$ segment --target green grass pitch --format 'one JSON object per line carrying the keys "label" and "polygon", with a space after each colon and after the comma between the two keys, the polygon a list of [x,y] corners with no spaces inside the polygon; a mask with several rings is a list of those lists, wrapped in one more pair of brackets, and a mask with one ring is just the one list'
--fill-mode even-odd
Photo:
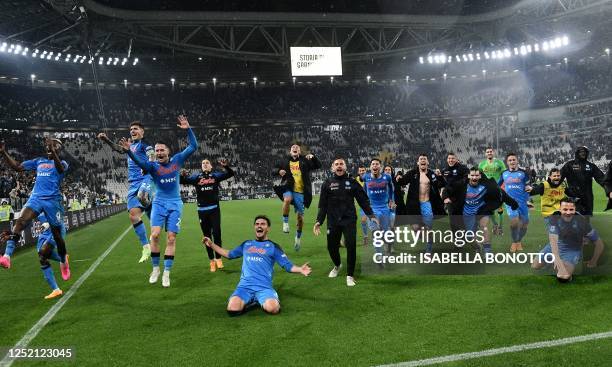
{"label": "green grass pitch", "polygon": [[[253,200],[222,203],[224,246],[232,247],[253,236],[252,223],[255,214],[268,214],[273,220],[271,239],[282,245],[293,262],[299,265],[309,260],[314,271],[310,277],[286,273],[277,267],[274,283],[281,299],[282,313],[276,316],[266,315],[259,309],[237,318],[229,318],[225,311],[227,299],[234,289],[240,276],[241,260],[227,261],[225,271],[209,273],[206,254],[200,243],[201,236],[194,204],[184,206],[182,231],[179,235],[171,288],[148,284],[149,264],[138,264],[140,249],[135,235],[130,231],[29,346],[34,347],[74,347],[76,356],[72,361],[18,361],[13,365],[144,366],[272,366],[367,366],[422,359],[612,330],[612,279],[608,276],[578,276],[572,284],[560,285],[553,277],[543,275],[485,276],[362,275],[358,264],[356,288],[346,288],[344,274],[335,279],[326,277],[331,267],[324,236],[315,238],[311,231],[316,211],[316,201],[306,215],[302,250],[296,254],[292,248],[293,236],[281,233],[279,200]],[[0,271],[0,348],[12,347],[55,302],[42,299],[49,291],[40,271],[35,250],[27,249],[14,256],[12,269]],[[449,363],[444,366],[604,366],[612,361],[612,339],[595,341]],[[126,212],[69,234],[67,243],[71,252],[73,279],[66,284],[60,280],[58,266],[53,267],[65,292],[129,225]],[[538,250],[545,242],[542,219],[537,211],[532,211],[531,229],[528,235],[528,251]],[[597,227],[606,244],[612,247],[611,215],[598,213]],[[602,189],[596,187],[598,211],[605,205]],[[610,260],[607,247],[604,261]],[[293,231],[295,217],[290,218]]]}

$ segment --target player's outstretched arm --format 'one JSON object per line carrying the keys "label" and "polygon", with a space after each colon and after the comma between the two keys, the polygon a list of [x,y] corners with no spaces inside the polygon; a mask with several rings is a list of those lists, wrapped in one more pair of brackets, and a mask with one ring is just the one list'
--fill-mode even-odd
{"label": "player's outstretched arm", "polygon": [[591,258],[587,263],[588,268],[592,268],[596,267],[599,259],[603,253],[604,249],[604,244],[601,238],[599,237],[594,243],[595,247]]}
{"label": "player's outstretched arm", "polygon": [[20,172],[24,171],[24,167],[18,162],[9,155],[7,150],[6,149],[4,142],[0,142],[0,153],[7,164],[10,167],[14,170],[18,172]]}
{"label": "player's outstretched arm", "polygon": [[186,129],[188,134],[188,138],[189,144],[183,151],[178,154],[183,162],[193,153],[198,149],[198,144],[197,139],[193,131],[190,126],[188,121],[186,117],[181,114],[178,118],[178,122],[177,126],[182,129]]}
{"label": "player's outstretched arm", "polygon": [[291,269],[291,273],[299,273],[305,276],[309,276],[312,270],[308,262],[301,266],[297,266],[293,265]]}
{"label": "player's outstretched arm", "polygon": [[99,133],[97,136],[98,139],[102,141],[108,145],[115,151],[120,153],[124,153],[122,147],[119,145],[112,142],[105,133]]}
{"label": "player's outstretched arm", "polygon": [[141,168],[147,172],[153,172],[157,170],[154,163],[147,160],[143,160],[137,156],[132,152],[130,148],[130,143],[128,139],[123,138],[119,141],[119,145],[122,149],[122,153],[127,153],[130,158]]}
{"label": "player's outstretched arm", "polygon": [[205,246],[209,247],[215,251],[217,253],[222,256],[226,258],[229,258],[229,252],[228,250],[217,245],[213,243],[211,239],[207,237],[203,237],[202,242]]}

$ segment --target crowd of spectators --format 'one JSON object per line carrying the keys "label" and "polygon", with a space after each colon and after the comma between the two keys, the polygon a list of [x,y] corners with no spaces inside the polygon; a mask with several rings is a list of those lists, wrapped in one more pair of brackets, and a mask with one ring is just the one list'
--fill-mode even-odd
{"label": "crowd of spectators", "polygon": [[[164,129],[159,123],[174,121],[177,114],[185,112],[194,126],[201,146],[186,165],[190,169],[198,169],[203,158],[213,159],[228,158],[236,171],[236,177],[223,184],[225,191],[235,196],[272,193],[274,164],[286,156],[291,143],[300,143],[305,151],[318,155],[326,168],[336,155],[345,156],[352,168],[369,162],[372,157],[378,157],[397,168],[405,168],[413,165],[419,152],[429,153],[431,166],[444,167],[447,152],[452,151],[466,164],[473,165],[482,159],[484,150],[489,145],[497,146],[499,158],[511,151],[518,153],[521,164],[542,173],[572,158],[576,147],[584,145],[590,148],[592,161],[601,166],[610,161],[610,143],[612,136],[612,101],[608,82],[610,77],[593,72],[598,77],[580,81],[582,89],[579,94],[574,86],[565,88],[563,83],[579,80],[582,73],[578,71],[570,77],[565,75],[540,85],[534,82],[530,93],[521,93],[525,83],[509,82],[502,88],[483,82],[472,82],[469,89],[453,87],[402,85],[391,86],[373,85],[332,87],[324,86],[245,88],[194,89],[172,91],[157,89],[145,90],[105,91],[108,119],[122,128],[108,133],[114,141],[127,134],[127,122],[137,119],[143,120],[147,128],[145,138],[148,142],[165,141],[174,153],[186,145],[184,133],[171,125]],[[113,151],[96,139],[97,130],[74,132],[53,132],[65,142],[62,157],[71,165],[63,186],[66,206],[75,208],[115,201],[126,196],[126,157]],[[62,120],[94,120],[98,118],[92,92],[9,86],[1,86],[0,91],[0,120],[23,120],[25,128],[31,122],[53,123]],[[22,130],[2,130],[2,139],[13,156],[21,161],[43,154],[43,131],[26,129]],[[31,173],[15,173],[0,163],[0,198],[22,201],[29,195],[34,178]],[[563,104],[563,114],[552,121],[521,122],[516,111],[539,100],[544,104]],[[257,126],[214,128],[197,122],[229,119],[267,119]],[[321,182],[329,171],[325,169],[315,172],[315,182]],[[313,120],[306,124],[294,124],[285,118]],[[182,188],[185,195],[193,194],[193,188]],[[360,117],[377,116],[375,123]],[[548,88],[552,82],[558,88],[553,91]],[[572,103],[590,97],[590,102]],[[362,121],[346,120],[348,116]]]}

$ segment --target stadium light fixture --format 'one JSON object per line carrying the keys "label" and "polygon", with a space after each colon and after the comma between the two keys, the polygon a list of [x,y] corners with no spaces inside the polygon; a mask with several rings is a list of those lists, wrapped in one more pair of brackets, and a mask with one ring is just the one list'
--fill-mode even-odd
{"label": "stadium light fixture", "polygon": [[128,82],[127,79],[124,79],[123,82],[125,88],[127,89]]}
{"label": "stadium light fixture", "polygon": [[331,76],[330,79],[330,83],[333,84],[334,80],[334,76]]}
{"label": "stadium light fixture", "polygon": [[23,50],[22,55],[23,56],[27,56],[27,54],[29,50],[29,48],[27,47]]}
{"label": "stadium light fixture", "polygon": [[443,75],[443,79],[446,80],[447,78],[447,73],[444,73]]}
{"label": "stadium light fixture", "polygon": [[611,49],[607,48],[604,50],[607,56],[610,56],[610,50]]}
{"label": "stadium light fixture", "polygon": [[370,83],[371,77],[370,75],[367,75],[366,78],[368,85]]}
{"label": "stadium light fixture", "polygon": [[407,85],[409,82],[409,77],[407,74],[405,78]]}
{"label": "stadium light fixture", "polygon": [[419,58],[419,63],[422,64],[424,63],[424,60],[422,56],[420,57]]}
{"label": "stadium light fixture", "polygon": [[133,64],[133,66],[137,65],[139,61],[139,59],[137,58],[135,58]]}

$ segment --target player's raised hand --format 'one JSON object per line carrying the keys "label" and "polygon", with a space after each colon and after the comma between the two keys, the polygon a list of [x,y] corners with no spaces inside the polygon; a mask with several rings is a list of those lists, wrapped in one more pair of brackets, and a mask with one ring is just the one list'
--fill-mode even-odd
{"label": "player's raised hand", "polygon": [[399,181],[403,176],[398,174],[399,175],[396,175],[395,180],[396,182],[400,182]]}
{"label": "player's raised hand", "polygon": [[108,136],[106,135],[107,134],[102,132],[98,134],[97,137],[99,140],[106,141],[108,140]]}
{"label": "player's raised hand", "polygon": [[218,160],[218,163],[223,167],[227,167],[228,165],[228,160],[226,158],[222,158]]}
{"label": "player's raised hand", "polygon": [[442,176],[442,174],[440,170],[441,169],[436,169],[434,172],[435,175],[438,176]]}
{"label": "player's raised hand", "polygon": [[305,276],[309,276],[312,270],[308,262],[304,264],[300,267],[300,273],[304,275]]}
{"label": "player's raised hand", "polygon": [[119,140],[118,144],[126,153],[130,148],[130,140],[127,139],[123,137]]}
{"label": "player's raised hand", "polygon": [[205,236],[204,238],[203,236],[202,242],[205,246],[210,247],[212,247],[212,243],[213,243],[211,239],[210,238]]}
{"label": "player's raised hand", "polygon": [[186,177],[189,176],[189,171],[185,169],[181,169],[180,172],[180,176]]}
{"label": "player's raised hand", "polygon": [[313,228],[313,232],[315,236],[319,236],[321,232],[320,227],[321,226],[319,222],[316,222]]}
{"label": "player's raised hand", "polygon": [[279,169],[279,174],[281,177],[285,176],[286,172],[285,170],[281,169],[280,171]]}
{"label": "player's raised hand", "polygon": [[305,157],[306,159],[310,160],[315,156],[312,154],[307,154]]}
{"label": "player's raised hand", "polygon": [[525,187],[525,191],[529,193],[530,192],[531,192],[533,188],[531,187],[533,186],[528,185],[526,186]]}
{"label": "player's raised hand", "polygon": [[188,122],[187,118],[183,115],[179,115],[178,118],[178,122],[177,126],[181,128],[182,129],[186,129],[190,128],[189,122]]}

